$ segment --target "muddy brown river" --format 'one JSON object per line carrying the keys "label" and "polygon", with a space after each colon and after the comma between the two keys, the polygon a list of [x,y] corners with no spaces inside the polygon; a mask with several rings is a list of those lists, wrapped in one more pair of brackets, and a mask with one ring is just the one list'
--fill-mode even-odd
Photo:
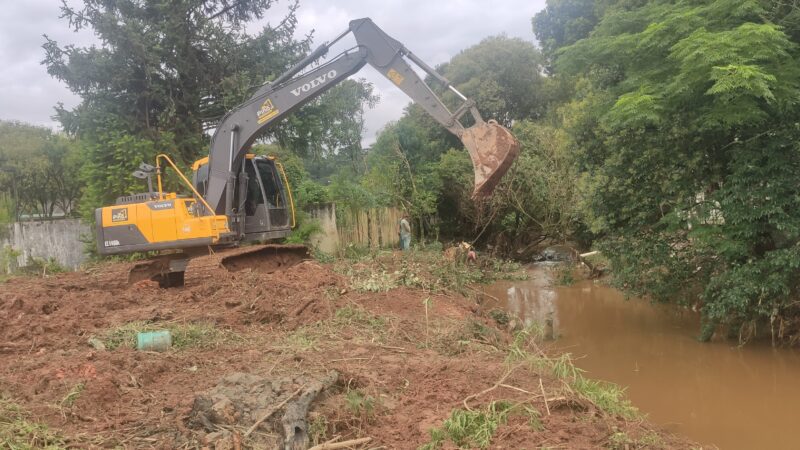
{"label": "muddy brown river", "polygon": [[722,449],[799,449],[800,443],[800,352],[786,349],[772,349],[769,345],[753,344],[740,348],[732,342],[699,343],[695,338],[699,329],[699,316],[694,312],[650,303],[637,297],[626,300],[620,291],[587,280],[570,286],[554,286],[550,269],[538,265],[531,270],[531,280],[495,283],[485,291],[500,300],[501,306],[528,322],[552,323],[555,349],[573,354],[576,365],[593,378],[610,381],[627,388],[628,397],[654,423],[708,445],[716,445]]}

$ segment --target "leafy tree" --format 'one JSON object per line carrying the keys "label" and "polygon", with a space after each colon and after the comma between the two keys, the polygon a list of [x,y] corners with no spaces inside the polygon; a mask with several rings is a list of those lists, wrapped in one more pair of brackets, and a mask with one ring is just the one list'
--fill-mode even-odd
{"label": "leafy tree", "polygon": [[605,8],[609,1],[578,0],[547,0],[545,9],[536,14],[532,20],[533,30],[544,52],[548,57],[552,57],[558,49],[573,44],[579,40],[587,37],[597,24]]}
{"label": "leafy tree", "polygon": [[709,332],[720,322],[736,328],[752,320],[766,320],[776,333],[783,321],[797,313],[795,303],[800,273],[795,257],[800,255],[800,188],[796,182],[800,162],[798,102],[800,95],[800,71],[797,42],[778,24],[768,17],[793,23],[791,13],[777,13],[770,3],[747,0],[707,0],[703,1],[654,1],[642,3],[621,2],[608,8],[589,37],[559,50],[555,66],[560,72],[579,79],[574,99],[562,109],[579,166],[584,173],[585,205],[592,228],[603,237],[601,245],[612,260],[619,282],[638,292],[652,294],[656,299],[700,303]]}
{"label": "leafy tree", "polygon": [[[253,35],[245,30],[246,22],[263,17],[273,2],[269,0],[83,0],[82,8],[74,8],[65,2],[61,6],[62,15],[73,29],[92,29],[101,43],[85,48],[64,46],[46,37],[44,63],[51,75],[62,81],[83,100],[71,111],[60,105],[56,109],[58,119],[68,133],[81,137],[87,162],[81,174],[87,185],[82,206],[84,215],[90,216],[94,207],[112,202],[116,196],[141,190],[141,183],[130,178],[130,173],[143,161],[152,161],[157,153],[168,153],[184,170],[193,160],[207,152],[210,131],[227,111],[237,105],[264,82],[277,76],[307,51],[310,38],[295,40],[297,2],[279,23],[268,25]],[[356,152],[355,134],[363,123],[363,104],[376,101],[368,84],[361,82],[348,82],[329,93],[329,101],[317,101],[274,130],[271,136],[284,146],[300,153],[317,153],[322,150]]]}
{"label": "leafy tree", "polygon": [[515,120],[542,117],[547,105],[546,95],[543,88],[544,80],[542,73],[542,55],[531,43],[518,38],[511,38],[504,36],[493,36],[485,39],[478,44],[459,53],[448,63],[442,65],[439,70],[447,78],[464,94],[476,101],[482,114],[507,126]]}
{"label": "leafy tree", "polygon": [[62,135],[52,133],[49,129],[17,122],[0,121],[0,190],[5,208],[10,208],[14,219],[18,220],[25,215],[51,218],[57,212],[70,216],[74,211],[83,186],[78,175],[82,162],[78,144]]}
{"label": "leafy tree", "polygon": [[340,154],[345,156],[356,169],[363,165],[363,152],[361,141],[364,129],[364,116],[365,108],[373,108],[380,98],[373,93],[373,85],[360,78],[360,80],[346,80],[331,89],[320,99],[306,106],[291,116],[275,130],[276,140],[285,147],[293,149],[304,157],[320,157]]}

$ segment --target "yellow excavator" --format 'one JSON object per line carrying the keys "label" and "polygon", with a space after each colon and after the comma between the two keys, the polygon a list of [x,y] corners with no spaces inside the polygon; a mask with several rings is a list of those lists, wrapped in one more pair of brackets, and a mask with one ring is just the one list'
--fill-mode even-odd
{"label": "yellow excavator", "polygon": [[[474,198],[489,196],[518,155],[520,145],[507,129],[493,121],[484,121],[472,100],[465,97],[443,77],[367,18],[350,21],[348,29],[332,40],[323,44],[273,81],[263,85],[246,101],[227,113],[218,125],[211,141],[209,156],[194,162],[192,181],[184,176],[167,155],[158,155],[155,166],[142,164],[133,176],[148,179],[148,192],[118,198],[114,205],[98,208],[95,213],[98,254],[110,255],[159,250],[163,255],[133,268],[128,280],[153,279],[164,287],[183,285],[186,266],[190,258],[218,248],[238,247],[241,243],[270,241],[288,236],[294,224],[294,206],[290,188],[280,162],[272,157],[249,154],[253,143],[269,127],[369,64],[395,84],[438,122],[462,141],[472,160],[475,178]],[[256,260],[273,270],[308,256],[306,247],[273,244],[240,250],[223,259],[223,264],[235,269],[243,259]],[[411,66],[409,61],[455,94],[463,103],[452,113]],[[172,167],[193,195],[185,196],[163,192],[162,175],[165,167]],[[330,47],[350,33],[354,35],[358,45],[315,67],[314,62],[325,56]],[[474,123],[469,127],[462,126],[461,119],[469,111]],[[157,177],[158,189],[153,190],[152,174]]]}

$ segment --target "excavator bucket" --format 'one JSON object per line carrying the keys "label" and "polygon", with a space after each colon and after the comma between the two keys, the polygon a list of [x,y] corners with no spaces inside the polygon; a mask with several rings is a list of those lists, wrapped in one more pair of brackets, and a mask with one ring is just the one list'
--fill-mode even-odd
{"label": "excavator bucket", "polygon": [[466,129],[460,138],[469,153],[474,167],[475,185],[472,198],[480,198],[489,196],[503,177],[519,154],[519,143],[510,131],[493,120],[486,122],[480,122]]}

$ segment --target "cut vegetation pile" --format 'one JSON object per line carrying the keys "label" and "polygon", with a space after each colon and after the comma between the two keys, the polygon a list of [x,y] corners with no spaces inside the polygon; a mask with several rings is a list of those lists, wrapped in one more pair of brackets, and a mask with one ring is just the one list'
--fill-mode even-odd
{"label": "cut vegetation pile", "polygon": [[[108,264],[85,272],[61,274],[46,278],[19,277],[2,284],[0,299],[0,448],[84,448],[121,446],[127,448],[264,448],[352,441],[352,448],[550,448],[691,448],[691,442],[653,429],[643,420],[617,387],[589,380],[563,355],[547,355],[535,329],[510,329],[507,318],[484,310],[476,300],[474,283],[521,274],[514,265],[490,262],[483,267],[463,267],[432,252],[403,254],[384,252],[325,264],[309,260],[280,273],[228,272],[212,256],[192,261],[184,288],[164,290],[147,281],[130,286],[123,283],[128,264]],[[136,351],[134,342],[139,331],[169,330],[173,337],[173,348],[163,353]]]}

